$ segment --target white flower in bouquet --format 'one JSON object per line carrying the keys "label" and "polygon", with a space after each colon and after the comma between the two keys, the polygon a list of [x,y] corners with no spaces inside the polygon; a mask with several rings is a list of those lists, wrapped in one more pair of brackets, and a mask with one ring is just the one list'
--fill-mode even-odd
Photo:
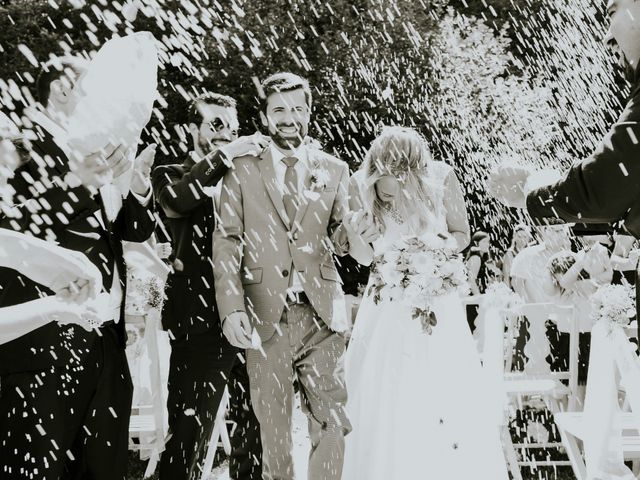
{"label": "white flower in bouquet", "polygon": [[384,264],[380,266],[379,272],[383,279],[386,284],[392,286],[396,286],[400,285],[404,277],[403,272],[397,268],[397,264],[389,262]]}
{"label": "white flower in bouquet", "polygon": [[627,326],[630,322],[631,318],[635,315],[635,289],[628,285],[604,285],[599,288],[591,298],[592,318],[596,321],[602,321],[623,326]]}
{"label": "white flower in bouquet", "polygon": [[446,293],[446,289],[444,289],[444,282],[442,277],[436,276],[431,277],[427,279],[423,286],[425,291],[429,292],[430,296],[437,296]]}
{"label": "white flower in bouquet", "polygon": [[416,302],[425,297],[423,290],[420,283],[418,283],[415,279],[411,277],[406,277],[409,279],[408,284],[404,290],[403,294],[405,299],[414,301]]}
{"label": "white flower in bouquet", "polygon": [[383,256],[384,262],[395,264],[398,264],[400,260],[401,256],[401,252],[396,250],[390,250],[386,252],[385,252]]}
{"label": "white flower in bouquet", "polygon": [[412,257],[411,266],[417,273],[430,275],[434,275],[437,273],[438,263],[434,257],[430,252],[418,252]]}

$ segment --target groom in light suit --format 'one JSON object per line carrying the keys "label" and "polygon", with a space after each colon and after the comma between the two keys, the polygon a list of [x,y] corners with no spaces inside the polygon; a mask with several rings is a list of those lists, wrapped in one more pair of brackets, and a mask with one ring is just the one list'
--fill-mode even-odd
{"label": "groom in light suit", "polygon": [[221,216],[213,248],[216,296],[225,334],[231,343],[247,350],[247,364],[253,408],[260,423],[263,447],[263,479],[293,479],[291,428],[294,376],[298,379],[303,407],[308,417],[311,442],[308,479],[341,479],[345,437],[351,427],[343,409],[347,398],[340,363],[346,346],[342,334],[347,328],[346,310],[339,276],[332,255],[344,256],[349,250],[349,245],[369,226],[347,217],[348,167],[344,162],[305,144],[311,112],[311,93],[307,80],[290,73],[278,73],[263,81],[264,101],[261,114],[263,125],[269,130],[270,144],[261,151],[234,160],[233,168],[225,176],[221,196]]}

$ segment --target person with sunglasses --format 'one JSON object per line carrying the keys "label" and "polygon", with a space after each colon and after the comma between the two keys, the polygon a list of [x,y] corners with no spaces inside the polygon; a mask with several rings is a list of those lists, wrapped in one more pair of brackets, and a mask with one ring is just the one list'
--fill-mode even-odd
{"label": "person with sunglasses", "polygon": [[[193,141],[193,149],[183,163],[159,166],[153,171],[152,180],[155,196],[164,212],[174,246],[171,258],[173,269],[167,281],[166,300],[162,314],[163,328],[169,332],[172,350],[170,360],[168,409],[170,435],[160,462],[160,479],[185,480],[199,478],[218,408],[226,385],[230,391],[230,417],[238,426],[231,440],[230,478],[234,480],[257,480],[262,478],[260,430],[248,398],[249,386],[244,360],[240,358],[240,351],[229,343],[223,334],[215,300],[212,260],[212,241],[215,224],[216,199],[215,188],[228,169],[232,158],[261,151],[266,144],[259,134],[238,141],[238,119],[235,99],[215,93],[207,93],[197,97],[189,107],[188,129]],[[228,158],[219,148],[223,146],[230,151]]]}

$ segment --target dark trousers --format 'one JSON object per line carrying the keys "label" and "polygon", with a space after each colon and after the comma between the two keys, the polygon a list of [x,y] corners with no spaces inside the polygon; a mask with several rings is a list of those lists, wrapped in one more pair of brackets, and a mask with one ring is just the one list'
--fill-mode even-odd
{"label": "dark trousers", "polygon": [[132,396],[132,385],[124,349],[119,340],[115,326],[101,328],[101,336],[97,338],[81,361],[77,360],[62,367],[52,367],[44,371],[19,372],[0,376],[0,478],[7,480],[43,479],[52,480],[64,479],[119,480],[124,479],[128,458],[128,430]]}
{"label": "dark trousers", "polygon": [[[550,354],[547,359],[552,371],[566,371],[569,367],[570,347],[570,334],[558,330],[556,324],[552,322],[547,322],[547,336],[549,340],[550,350]],[[591,334],[588,332],[580,332],[578,342],[578,378],[579,384],[586,385],[588,373],[588,367],[590,351],[590,346]]]}
{"label": "dark trousers", "polygon": [[229,419],[236,423],[236,427],[231,439],[231,453],[229,463],[230,480],[262,480],[262,448],[259,423],[253,410],[250,399],[249,380],[244,357],[236,358],[229,381],[230,404]]}
{"label": "dark trousers", "polygon": [[[237,471],[248,472],[246,476],[230,477],[234,479],[248,479],[261,478],[261,469],[253,466],[260,457],[260,449],[255,449],[255,442],[247,442],[242,437],[243,433],[259,432],[258,424],[248,401],[236,400],[236,390],[249,392],[248,384],[242,384],[242,379],[230,378],[233,372],[244,370],[244,365],[240,360],[239,351],[228,343],[219,329],[178,338],[172,341],[168,387],[169,436],[160,463],[160,480],[192,480],[200,478],[207,449],[225,386],[229,383],[232,411],[231,418],[239,424],[232,439],[232,467]],[[252,470],[257,470],[257,476],[251,476]],[[241,418],[234,419],[234,413]]]}

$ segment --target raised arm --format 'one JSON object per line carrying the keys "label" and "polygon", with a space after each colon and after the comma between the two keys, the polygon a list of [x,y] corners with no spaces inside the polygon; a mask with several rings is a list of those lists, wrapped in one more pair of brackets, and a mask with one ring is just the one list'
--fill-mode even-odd
{"label": "raised arm", "polygon": [[169,218],[177,218],[188,215],[192,211],[210,198],[203,192],[203,187],[215,187],[228,171],[229,165],[225,155],[219,149],[193,166],[190,171],[180,176],[173,166],[160,166],[155,169],[152,176],[152,183],[155,196],[162,209]]}
{"label": "raised arm", "polygon": [[601,144],[591,156],[574,164],[568,171],[563,179],[552,185],[536,189],[528,193],[526,203],[529,214],[537,221],[555,217],[559,218],[566,222],[605,223],[625,219],[625,227],[636,237],[640,236],[640,205],[637,200],[640,189],[640,164],[637,160],[640,155],[640,106],[633,102],[625,110],[620,119],[612,128]]}

